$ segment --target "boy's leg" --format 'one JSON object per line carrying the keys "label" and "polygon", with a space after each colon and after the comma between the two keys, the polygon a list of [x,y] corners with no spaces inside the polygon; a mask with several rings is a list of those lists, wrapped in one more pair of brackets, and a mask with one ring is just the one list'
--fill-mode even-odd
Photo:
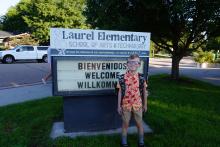
{"label": "boy's leg", "polygon": [[46,77],[44,78],[45,80],[46,81],[50,78],[52,74],[51,71],[46,75]]}
{"label": "boy's leg", "polygon": [[135,120],[136,121],[136,125],[138,130],[139,144],[144,144],[144,132],[142,120],[142,111],[133,111]]}
{"label": "boy's leg", "polygon": [[128,129],[131,116],[131,112],[127,111],[123,111],[122,114],[122,135],[121,144],[127,144],[127,131]]}
{"label": "boy's leg", "polygon": [[48,73],[43,79],[42,77],[42,81],[45,85],[46,83],[46,82],[52,75],[51,71],[50,73]]}
{"label": "boy's leg", "polygon": [[48,72],[46,76],[42,78],[42,81],[45,85],[46,83],[46,81],[51,77],[52,77],[51,65],[50,64],[50,69],[49,74]]}
{"label": "boy's leg", "polygon": [[45,79],[46,82],[50,77],[52,77],[51,64],[49,63],[50,64],[49,73],[45,76],[44,80]]}

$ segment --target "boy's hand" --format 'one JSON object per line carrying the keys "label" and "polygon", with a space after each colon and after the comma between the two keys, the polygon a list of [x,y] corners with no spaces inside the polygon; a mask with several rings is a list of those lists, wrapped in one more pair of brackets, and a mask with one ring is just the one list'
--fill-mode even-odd
{"label": "boy's hand", "polygon": [[143,110],[144,113],[147,112],[147,105],[144,105]]}
{"label": "boy's hand", "polygon": [[120,106],[119,106],[117,110],[119,115],[123,114],[122,113],[122,110]]}

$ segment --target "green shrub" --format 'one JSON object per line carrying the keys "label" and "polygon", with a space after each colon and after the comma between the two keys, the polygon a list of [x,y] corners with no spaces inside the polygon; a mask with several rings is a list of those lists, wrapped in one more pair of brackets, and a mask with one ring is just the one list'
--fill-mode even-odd
{"label": "green shrub", "polygon": [[20,38],[15,38],[17,37],[11,38],[11,44],[12,46],[21,45],[37,45],[40,43],[38,41],[34,39],[31,35],[28,35],[24,36]]}
{"label": "green shrub", "polygon": [[198,49],[197,51],[193,53],[194,59],[196,62],[201,63],[206,63],[204,62],[209,63],[213,63],[214,61],[214,54],[210,51],[203,51],[202,49]]}

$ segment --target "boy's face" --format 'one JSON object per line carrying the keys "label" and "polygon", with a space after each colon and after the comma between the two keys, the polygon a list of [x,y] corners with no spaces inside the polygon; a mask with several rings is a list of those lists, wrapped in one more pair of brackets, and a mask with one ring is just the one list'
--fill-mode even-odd
{"label": "boy's face", "polygon": [[140,58],[135,58],[133,59],[128,59],[127,64],[128,70],[131,71],[137,71],[137,70],[140,66]]}

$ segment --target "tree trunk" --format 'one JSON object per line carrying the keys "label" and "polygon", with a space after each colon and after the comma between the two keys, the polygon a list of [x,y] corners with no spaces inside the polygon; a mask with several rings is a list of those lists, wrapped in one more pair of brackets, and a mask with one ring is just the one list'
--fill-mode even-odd
{"label": "tree trunk", "polygon": [[171,78],[174,80],[178,80],[179,78],[179,65],[181,58],[179,57],[177,57],[173,55],[172,60],[172,65]]}

